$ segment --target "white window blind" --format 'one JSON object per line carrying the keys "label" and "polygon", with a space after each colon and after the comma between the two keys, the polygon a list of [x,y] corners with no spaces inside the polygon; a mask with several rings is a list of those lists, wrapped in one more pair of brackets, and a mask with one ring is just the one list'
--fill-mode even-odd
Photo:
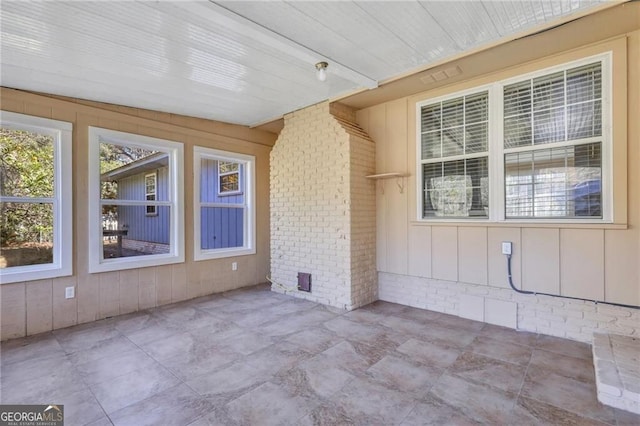
{"label": "white window blind", "polygon": [[498,222],[505,220],[596,222],[613,220],[611,121],[611,52],[601,54],[463,91],[417,103],[417,139],[418,217],[422,219],[488,219]]}
{"label": "white window blind", "polygon": [[427,104],[421,107],[421,156],[423,195],[423,218],[432,217],[488,217],[488,127],[489,123],[488,102],[488,91],[483,91]]}
{"label": "white window blind", "polygon": [[505,179],[505,218],[557,218],[602,217],[602,66],[600,62],[573,68],[510,84],[504,87],[504,157]]}

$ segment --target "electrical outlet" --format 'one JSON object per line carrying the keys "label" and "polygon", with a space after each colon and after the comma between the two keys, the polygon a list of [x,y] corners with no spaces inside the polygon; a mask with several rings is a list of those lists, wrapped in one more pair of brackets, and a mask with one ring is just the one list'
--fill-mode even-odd
{"label": "electrical outlet", "polygon": [[237,262],[232,262],[232,271],[236,271],[238,268]]}
{"label": "electrical outlet", "polygon": [[75,288],[73,287],[66,287],[65,290],[65,298],[67,299],[71,299],[75,297]]}
{"label": "electrical outlet", "polygon": [[512,253],[512,242],[502,242],[502,254],[507,255],[511,255]]}

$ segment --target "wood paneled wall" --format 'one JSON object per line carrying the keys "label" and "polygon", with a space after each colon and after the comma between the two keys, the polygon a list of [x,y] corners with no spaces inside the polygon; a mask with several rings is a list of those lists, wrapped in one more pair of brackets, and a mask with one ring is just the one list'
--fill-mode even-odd
{"label": "wood paneled wall", "polygon": [[[640,119],[640,30],[613,39],[592,44],[558,55],[540,58],[522,65],[360,110],[357,115],[358,121],[376,143],[376,173],[407,172],[411,175],[403,180],[404,190],[399,190],[392,180],[385,182],[384,191],[377,189],[377,269],[384,272],[498,287],[508,287],[505,256],[501,254],[500,241],[514,242],[513,265],[513,281],[523,289],[619,303],[640,305],[639,261],[640,257],[640,169]],[[613,128],[614,150],[613,158],[615,223],[601,225],[469,222],[439,222],[419,221],[417,217],[418,196],[416,171],[416,102],[477,86],[546,67],[593,55],[605,51],[613,51]],[[477,61],[482,61],[482,55],[478,55]]]}
{"label": "wood paneled wall", "polygon": [[[164,113],[30,93],[4,88],[0,92],[1,106],[3,110],[70,122],[73,124],[73,172],[74,234],[67,236],[63,244],[73,244],[73,276],[53,279],[0,285],[0,326],[2,339],[24,336],[205,295],[263,282],[269,271],[269,154],[277,136],[271,133],[228,124]],[[88,274],[88,126],[99,127],[177,141],[185,144],[185,232],[186,262],[179,264],[96,274]],[[254,155],[256,159],[257,251],[255,255],[193,262],[193,190],[190,184],[193,171],[193,149],[195,145]],[[76,298],[64,299],[64,291],[67,286],[76,286]],[[238,262],[238,271],[232,271],[231,262]]]}

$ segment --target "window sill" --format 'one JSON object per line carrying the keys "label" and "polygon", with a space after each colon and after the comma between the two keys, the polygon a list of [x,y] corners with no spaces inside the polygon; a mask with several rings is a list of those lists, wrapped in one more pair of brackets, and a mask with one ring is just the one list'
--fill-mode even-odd
{"label": "window sill", "polygon": [[157,255],[136,256],[128,257],[124,257],[104,260],[98,264],[92,263],[89,267],[89,273],[96,273],[107,272],[131,269],[136,269],[148,267],[180,263],[184,263],[184,255],[159,254]]}
{"label": "window sill", "polygon": [[574,229],[597,229],[624,230],[628,229],[628,224],[623,223],[587,222],[565,221],[553,221],[542,220],[520,221],[492,221],[484,219],[431,219],[427,220],[410,221],[410,226],[448,226],[471,227],[484,227],[527,228],[551,228]]}
{"label": "window sill", "polygon": [[196,251],[194,255],[194,261],[198,261],[218,259],[256,254],[256,250],[251,248],[243,248],[242,247],[235,249],[220,249],[204,250]]}
{"label": "window sill", "polygon": [[48,264],[46,265],[37,265],[19,266],[3,269],[0,275],[0,284],[7,284],[32,281],[46,279],[50,279],[72,275],[72,270],[70,266],[62,267],[55,264]]}
{"label": "window sill", "polygon": [[218,197],[225,197],[232,196],[243,195],[243,191],[233,191],[235,192],[230,192],[218,193]]}

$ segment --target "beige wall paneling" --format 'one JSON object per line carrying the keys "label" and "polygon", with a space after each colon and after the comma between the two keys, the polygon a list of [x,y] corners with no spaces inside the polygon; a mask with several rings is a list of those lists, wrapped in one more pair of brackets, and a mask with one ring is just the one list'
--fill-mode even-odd
{"label": "beige wall paneling", "polygon": [[[387,221],[388,225],[387,234],[387,272],[402,274],[407,274],[408,260],[407,254],[408,236],[407,210],[408,206],[408,192],[406,186],[406,179],[403,179],[404,188],[401,193],[394,178],[381,183],[385,185],[385,194],[387,202]],[[398,172],[405,173],[407,169],[407,104],[405,99],[386,103],[385,138],[385,146],[382,154],[387,158],[386,163],[387,172]]]}
{"label": "beige wall paneling", "polygon": [[186,279],[187,277],[186,290],[187,294],[186,295],[188,299],[198,297],[204,294],[203,290],[201,269],[203,269],[204,265],[208,261],[201,261],[199,262],[195,262],[189,265],[186,269]]}
{"label": "beige wall paneling", "polygon": [[181,301],[187,299],[187,273],[186,266],[183,262],[183,264],[176,264],[172,265],[172,271],[171,292],[172,302],[176,302]]}
{"label": "beige wall paneling", "polygon": [[369,111],[368,109],[361,109],[363,110],[358,110],[356,113],[356,121],[362,128],[368,134],[372,137],[370,132]]}
{"label": "beige wall paneling", "polygon": [[118,131],[122,131],[120,130],[122,127],[120,121],[114,118],[113,119],[113,114],[109,114],[109,118],[103,117],[99,117],[98,121],[96,125],[97,127]]}
{"label": "beige wall paneling", "polygon": [[[559,244],[559,230],[551,228],[550,229],[540,228],[522,228],[522,286],[523,290],[542,292],[553,294],[560,294],[560,289]],[[518,246],[513,248],[518,251]]]}
{"label": "beige wall paneling", "polygon": [[[638,104],[640,100],[637,83],[639,58],[635,55],[636,60],[635,66],[630,69],[627,64],[627,51],[632,60],[634,56],[633,48],[628,50],[627,38],[622,38],[613,47],[612,94],[613,100],[612,105],[613,109],[612,118],[612,141],[613,145],[612,162],[614,213],[614,222],[624,224],[629,220],[628,213],[628,197],[634,197],[638,192],[638,188],[633,194],[629,189],[632,182],[628,180],[628,170],[638,170],[638,163],[630,164],[631,169],[627,168],[627,158],[639,158],[631,155],[633,151],[638,152],[639,135],[637,129],[639,118]],[[629,89],[635,86],[636,90],[629,101]],[[635,134],[629,132],[628,123],[632,126],[636,125]],[[638,214],[637,205],[633,214]],[[628,117],[636,117],[629,121]],[[622,142],[627,140],[627,144]]]}
{"label": "beige wall paneling", "polygon": [[[254,256],[241,256],[239,257],[229,259],[227,266],[232,275],[237,286],[241,287],[252,282],[266,282],[266,274],[261,276],[258,272],[257,258]],[[232,267],[231,262],[237,262],[238,267],[238,271],[231,271]]]}
{"label": "beige wall paneling", "polygon": [[25,283],[16,283],[12,284],[0,285],[0,331],[2,340],[24,336],[26,333],[26,302]]}
{"label": "beige wall paneling", "polygon": [[430,278],[432,277],[431,262],[432,255],[431,251],[432,243],[432,227],[426,226],[410,226],[409,231],[408,266],[408,275]]}
{"label": "beige wall paneling", "polygon": [[[53,329],[65,328],[77,324],[77,304],[78,298],[76,277],[72,276],[67,277],[62,277],[53,279],[53,292],[52,296],[53,302]],[[70,299],[66,299],[65,294],[66,287],[75,287],[75,297]]]}
{"label": "beige wall paneling", "polygon": [[2,110],[15,112],[18,113],[25,113],[25,103],[23,99],[10,96],[5,96],[3,92],[0,101],[0,107]]}
{"label": "beige wall paneling", "polygon": [[[388,193],[389,189],[386,186],[383,194],[382,187],[386,182],[376,181],[376,236],[377,240],[376,261],[378,271],[388,271],[387,260],[388,242],[387,238],[388,226],[388,211],[387,213]],[[368,109],[368,127],[364,128],[376,145],[376,173],[381,173],[389,171],[387,167],[388,163],[386,156],[387,143],[386,138],[386,107],[384,104]]]}
{"label": "beige wall paneling", "polygon": [[488,280],[487,263],[487,228],[481,227],[458,227],[458,280],[462,282],[486,285]]}
{"label": "beige wall paneling", "polygon": [[75,243],[74,258],[74,269],[77,275],[77,283],[76,292],[78,312],[78,323],[84,323],[103,318],[100,314],[100,276],[88,274],[89,255],[88,226],[88,127],[99,123],[99,116],[79,112],[74,127],[73,153],[74,171],[73,181],[74,189],[74,202],[75,206],[74,215],[74,239]]}
{"label": "beige wall paneling", "polygon": [[47,118],[52,118],[52,110],[51,106],[36,103],[28,102],[25,104],[25,108],[24,113],[30,115],[42,117]]}
{"label": "beige wall paneling", "polygon": [[53,322],[52,279],[32,281],[26,285],[27,326],[27,335],[31,335],[52,330]]}
{"label": "beige wall paneling", "polygon": [[[238,284],[239,282],[240,271],[242,270],[253,278],[255,274],[249,267],[247,263],[242,261],[244,256],[236,257],[197,262],[203,263],[203,267],[200,269],[201,281],[205,294],[214,293],[218,293],[240,287]],[[232,271],[232,262],[238,263],[238,270]]]}
{"label": "beige wall paneling", "polygon": [[85,274],[78,275],[78,283],[76,289],[78,323],[84,323],[97,320],[101,318],[99,314],[100,310],[100,281],[98,276]]}
{"label": "beige wall paneling", "polygon": [[432,258],[432,278],[453,281],[458,281],[458,228],[454,226],[434,226],[432,229],[432,243],[431,248]]}
{"label": "beige wall paneling", "polygon": [[[75,208],[74,213],[74,239],[75,243],[74,264],[75,271],[81,276],[88,277],[89,252],[88,229],[88,201],[89,197],[88,182],[89,171],[88,160],[88,127],[97,125],[100,119],[96,116],[83,114],[78,114],[77,122],[74,126],[73,157],[74,167],[73,184],[75,192],[74,197]],[[78,280],[79,288],[88,280]]]}
{"label": "beige wall paneling", "polygon": [[151,308],[156,306],[156,267],[150,267],[148,268],[143,268],[139,270],[138,295],[138,308],[141,310]]}
{"label": "beige wall paneling", "polygon": [[509,241],[512,242],[512,280],[515,287],[522,290],[522,276],[521,269],[522,255],[521,232],[520,228],[489,227],[488,230],[488,285],[496,287],[511,288],[508,282],[507,263],[506,255],[502,254],[501,243]]}
{"label": "beige wall paneling", "polygon": [[[192,174],[192,147],[196,139],[199,145],[251,154],[256,156],[257,253],[247,265],[227,283],[211,283],[211,289],[231,289],[241,285],[250,285],[263,281],[269,270],[269,213],[268,209],[269,167],[269,152],[277,135],[238,126],[150,111],[140,113],[138,109],[45,95],[38,95],[1,87],[2,109],[70,122],[73,124],[73,145],[74,233],[69,242],[74,245],[74,276],[54,280],[52,299],[52,329],[92,321],[109,316],[187,299],[187,273],[193,266],[191,217],[192,213],[192,187],[187,183],[184,194],[185,212],[185,248],[186,260],[184,264],[139,270],[130,270],[123,274],[121,282],[118,273],[107,275],[88,273],[88,209],[87,205],[88,189],[88,126],[95,126],[183,142],[185,150],[185,177]],[[27,331],[26,317],[27,303],[23,293],[21,307],[8,307],[3,315],[3,338],[25,335]],[[72,285],[76,287],[76,299],[64,299],[64,288]],[[16,286],[3,286],[3,292],[14,295],[11,291]],[[23,317],[10,320],[9,314]],[[260,275],[256,271],[258,263],[261,269]],[[200,280],[201,268],[196,267]],[[117,277],[113,282],[108,277]],[[242,274],[243,280],[237,279]]]}
{"label": "beige wall paneling", "polygon": [[99,301],[100,307],[99,314],[101,319],[104,318],[119,315],[120,311],[120,303],[119,272],[107,272],[103,273],[91,275],[99,280]]}
{"label": "beige wall paneling", "polygon": [[139,309],[139,275],[140,277],[139,269],[131,269],[129,270],[122,270],[119,274],[119,284],[120,314],[124,314],[134,312]]}
{"label": "beige wall paneling", "polygon": [[[238,257],[223,259],[223,261],[214,263],[210,271],[214,276],[212,286],[215,293],[223,292],[231,289],[240,287],[239,283],[241,274],[240,269],[248,269],[247,264],[241,261],[242,256]],[[232,263],[237,262],[238,269],[235,271],[232,270]]]}
{"label": "beige wall paneling", "polygon": [[[60,103],[55,105],[52,111],[52,118],[56,120],[68,122],[73,123],[74,127],[77,122],[77,114],[75,109],[71,105],[65,104]],[[74,137],[75,139],[75,133]],[[75,132],[75,127],[74,131]]]}
{"label": "beige wall paneling", "polygon": [[163,265],[155,268],[156,272],[156,282],[155,293],[156,306],[160,306],[166,304],[171,303],[173,299],[172,297],[173,265]]}
{"label": "beige wall paneling", "polygon": [[266,147],[259,147],[256,151],[256,200],[255,204],[256,212],[256,256],[242,256],[243,259],[253,258],[253,268],[254,276],[253,281],[245,275],[247,271],[240,272],[248,279],[239,281],[243,283],[256,282],[266,282],[266,278],[270,273],[270,208],[269,204],[270,170],[269,155],[270,149]]}
{"label": "beige wall paneling", "polygon": [[201,287],[201,293],[202,295],[214,293],[218,280],[225,279],[218,274],[221,272],[221,264],[229,262],[229,266],[231,263],[230,259],[224,259],[210,260],[197,262],[198,266],[196,274],[198,274]]}
{"label": "beige wall paneling", "polygon": [[561,294],[565,296],[586,298],[593,300],[604,300],[604,230],[561,229],[560,234],[560,262]]}
{"label": "beige wall paneling", "polygon": [[640,307],[640,259],[638,258],[640,239],[640,235],[637,229],[624,231],[612,230],[606,230],[604,236],[605,287],[604,290],[604,300],[608,302],[635,305]]}

